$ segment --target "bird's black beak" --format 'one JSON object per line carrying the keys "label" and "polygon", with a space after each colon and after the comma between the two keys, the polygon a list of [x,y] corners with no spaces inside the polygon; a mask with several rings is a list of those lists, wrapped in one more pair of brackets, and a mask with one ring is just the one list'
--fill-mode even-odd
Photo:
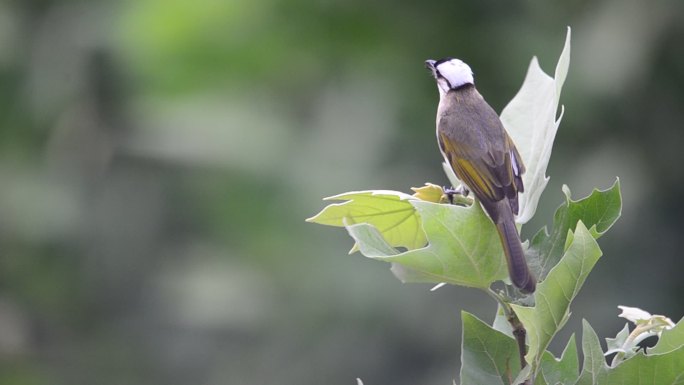
{"label": "bird's black beak", "polygon": [[430,70],[434,71],[435,67],[435,65],[436,61],[430,59],[425,61],[425,67]]}

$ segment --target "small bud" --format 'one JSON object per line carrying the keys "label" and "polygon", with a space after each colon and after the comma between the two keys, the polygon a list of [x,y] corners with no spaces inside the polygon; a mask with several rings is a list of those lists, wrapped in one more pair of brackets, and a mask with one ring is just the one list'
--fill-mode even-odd
{"label": "small bud", "polygon": [[441,186],[430,183],[425,183],[425,186],[421,187],[414,187],[410,188],[415,192],[413,196],[421,200],[436,203],[446,203],[447,199]]}

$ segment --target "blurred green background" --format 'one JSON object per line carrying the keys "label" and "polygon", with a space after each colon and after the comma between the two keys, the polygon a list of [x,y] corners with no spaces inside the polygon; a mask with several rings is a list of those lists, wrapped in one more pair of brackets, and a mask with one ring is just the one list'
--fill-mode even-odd
{"label": "blurred green background", "polygon": [[532,56],[537,54],[545,71],[552,73],[569,24],[573,29],[571,68],[561,101],[566,108],[549,169],[551,180],[534,220],[524,231],[527,238],[550,221],[567,183],[577,199],[621,176],[624,199],[623,217],[601,243],[605,254],[574,305],[572,321],[552,348],[556,353],[586,317],[603,337],[613,336],[622,326],[616,305],[637,306],[678,320],[684,313],[684,224],[684,48],[684,2],[676,0],[472,1],[212,0],[45,1],[0,1],[0,384],[353,384],[357,376],[369,384],[450,384],[459,367],[460,312],[463,308],[491,321],[495,304],[477,290],[449,287],[430,293],[428,285],[403,285],[391,275],[387,265],[345,253],[353,244],[344,231],[303,222],[324,207],[321,198],[345,191],[380,188],[406,191],[427,181],[446,185],[434,136],[434,117],[439,94],[423,65],[424,59],[455,55],[473,67],[479,90],[498,112],[517,92]]}

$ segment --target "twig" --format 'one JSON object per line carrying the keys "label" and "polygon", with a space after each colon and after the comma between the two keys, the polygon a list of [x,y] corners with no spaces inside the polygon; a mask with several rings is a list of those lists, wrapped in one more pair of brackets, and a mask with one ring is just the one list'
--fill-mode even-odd
{"label": "twig", "polygon": [[[521,370],[527,366],[527,362],[525,356],[527,352],[527,348],[525,343],[526,339],[526,330],[523,324],[519,319],[517,315],[513,310],[508,302],[497,293],[490,288],[485,291],[499,303],[509,324],[512,326],[512,333],[516,340],[518,347],[519,356],[520,360]],[[532,382],[531,378],[522,383],[524,385],[531,385]]]}

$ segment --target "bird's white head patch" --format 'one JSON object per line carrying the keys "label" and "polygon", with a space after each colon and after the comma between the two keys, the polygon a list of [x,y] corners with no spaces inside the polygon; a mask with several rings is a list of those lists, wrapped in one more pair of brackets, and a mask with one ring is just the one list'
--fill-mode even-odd
{"label": "bird's white head patch", "polygon": [[452,89],[460,87],[466,84],[474,84],[473,72],[469,66],[461,60],[453,58],[446,58],[437,61],[431,60],[427,60],[425,63],[427,68],[431,70],[433,75],[437,81],[438,87],[441,93],[445,93]]}

